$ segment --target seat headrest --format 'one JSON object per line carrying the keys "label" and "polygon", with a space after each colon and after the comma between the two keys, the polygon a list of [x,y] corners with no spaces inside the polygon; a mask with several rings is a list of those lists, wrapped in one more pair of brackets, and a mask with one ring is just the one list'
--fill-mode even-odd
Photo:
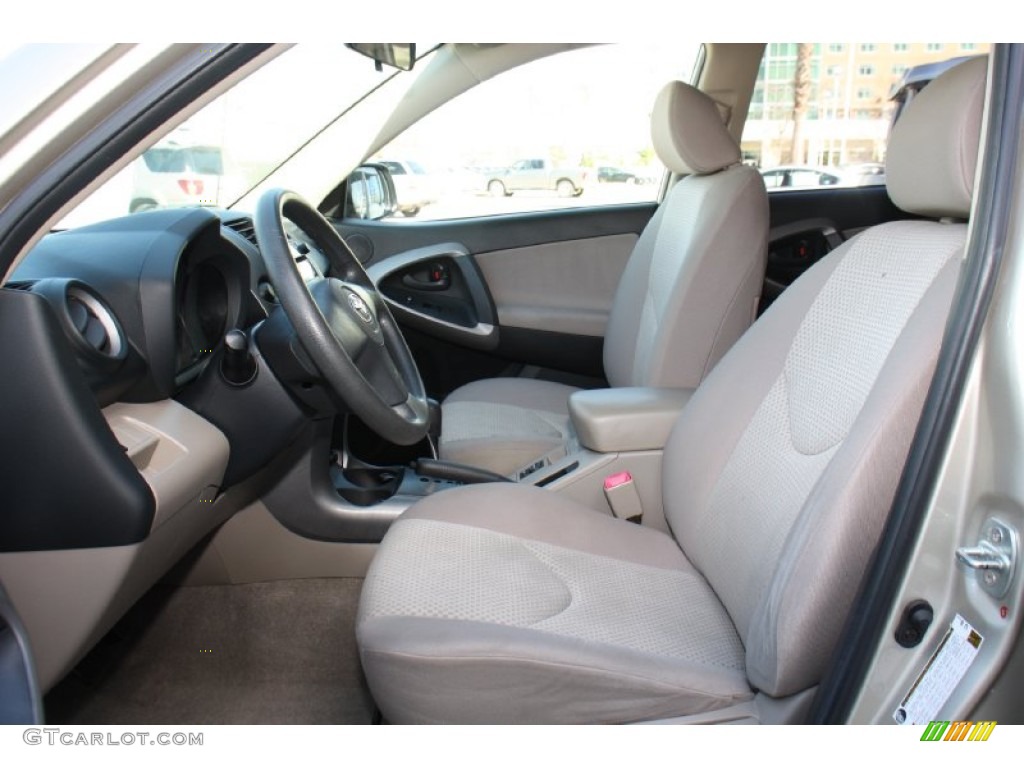
{"label": "seat headrest", "polygon": [[672,81],[660,91],[653,108],[651,124],[653,146],[663,164],[676,174],[709,174],[740,161],[740,148],[726,128],[716,103],[704,93],[682,81]]}
{"label": "seat headrest", "polygon": [[964,219],[968,217],[973,194],[984,102],[987,70],[987,57],[979,57],[967,61],[945,72],[925,87],[908,105],[893,127],[888,146],[886,165],[886,179],[889,195],[895,204],[905,211],[929,217],[951,217]]}

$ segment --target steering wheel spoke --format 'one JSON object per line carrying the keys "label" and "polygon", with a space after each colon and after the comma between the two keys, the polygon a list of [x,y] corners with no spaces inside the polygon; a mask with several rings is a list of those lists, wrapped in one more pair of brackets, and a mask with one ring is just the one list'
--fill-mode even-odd
{"label": "steering wheel spoke", "polygon": [[[426,395],[418,369],[394,319],[359,262],[330,223],[321,214],[293,192],[271,189],[260,198],[254,219],[257,240],[267,271],[284,311],[300,343],[334,394],[381,436],[397,444],[411,445],[426,436],[429,410]],[[334,277],[315,278],[307,283],[299,271],[289,247],[284,223],[286,219],[303,231],[328,257]]]}
{"label": "steering wheel spoke", "polygon": [[409,391],[399,371],[393,362],[390,355],[383,346],[367,345],[360,356],[355,362],[360,371],[369,384],[379,393],[381,397],[389,406],[394,407],[403,404],[409,397]]}

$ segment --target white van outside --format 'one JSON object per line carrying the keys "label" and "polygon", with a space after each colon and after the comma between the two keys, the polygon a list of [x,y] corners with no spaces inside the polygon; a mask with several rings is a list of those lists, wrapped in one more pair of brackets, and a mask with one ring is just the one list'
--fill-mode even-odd
{"label": "white van outside", "polygon": [[170,208],[190,206],[221,206],[232,202],[226,198],[231,184],[225,173],[225,162],[221,147],[212,145],[184,145],[171,141],[157,145],[145,152],[134,164],[133,188],[129,208],[131,213],[160,208]]}

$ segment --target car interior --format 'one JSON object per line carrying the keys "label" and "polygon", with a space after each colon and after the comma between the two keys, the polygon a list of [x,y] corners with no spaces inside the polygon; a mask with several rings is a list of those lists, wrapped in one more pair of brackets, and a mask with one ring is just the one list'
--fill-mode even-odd
{"label": "car interior", "polygon": [[[657,153],[670,171],[684,178],[673,186],[640,236],[618,284],[605,329],[603,353],[605,379],[616,389],[639,388],[640,393],[616,392],[617,397],[640,396],[644,409],[676,411],[682,391],[694,391],[705,376],[754,320],[763,281],[768,228],[768,203],[764,185],[755,169],[739,164],[740,148],[726,128],[715,102],[692,86],[676,81],[660,93],[653,107],[652,135]],[[587,408],[586,397],[572,397],[579,389],[555,382],[517,378],[477,380],[452,392],[442,405],[439,457],[521,479],[571,454],[572,429],[569,408]],[[636,449],[657,448],[658,440],[649,445],[649,427],[639,423]],[[657,388],[665,388],[669,403],[659,406]],[[601,436],[583,441],[583,446],[601,448]],[[608,407],[608,392],[602,391],[600,400],[590,407]],[[611,410],[631,410],[620,400]]]}
{"label": "car interior", "polygon": [[[888,138],[884,184],[766,191],[761,172],[743,163],[740,141],[765,45],[708,44],[693,83],[672,80],[660,91],[649,113],[653,149],[668,171],[658,201],[552,210],[430,221],[353,217],[354,176],[322,195],[267,186],[231,209],[193,206],[149,210],[45,234],[8,273],[0,292],[0,349],[18,364],[0,379],[6,431],[0,473],[7,495],[0,521],[0,628],[25,639],[44,706],[28,716],[54,723],[802,723],[809,717],[885,525],[933,375],[967,243],[987,95],[988,56],[972,57],[941,74],[904,107]],[[440,104],[504,71],[578,46],[443,45],[423,69],[421,90],[394,105],[361,163]],[[379,174],[387,208],[389,176],[369,163],[364,180]]]}

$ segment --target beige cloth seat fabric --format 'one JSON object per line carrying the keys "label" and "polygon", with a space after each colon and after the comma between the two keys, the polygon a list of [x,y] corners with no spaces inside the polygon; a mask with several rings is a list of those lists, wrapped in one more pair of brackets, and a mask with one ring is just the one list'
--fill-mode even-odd
{"label": "beige cloth seat fabric", "polygon": [[[950,221],[909,221],[876,226],[838,248],[793,285],[715,367],[684,410],[665,449],[664,502],[672,536],[632,526],[536,488],[502,485],[476,486],[442,493],[409,509],[386,536],[366,578],[357,629],[366,678],[385,717],[395,722],[631,722],[719,709],[756,693],[785,698],[819,683],[888,512],[935,364],[964,249],[967,226]],[[907,211],[927,210],[963,220],[969,212],[983,103],[986,62],[976,59],[949,71],[922,91],[893,130],[888,173],[898,176],[896,200]],[[928,170],[903,163],[898,155],[910,145]]]}
{"label": "beige cloth seat fabric", "polygon": [[[752,696],[743,674],[743,647],[724,608],[670,536],[606,517],[529,486],[509,486],[499,493],[493,486],[473,486],[420,503],[401,518],[387,534],[364,590],[358,622],[362,661],[377,700],[390,722],[614,722],[673,715],[678,712],[723,707]],[[473,706],[480,696],[490,699],[484,707]]]}
{"label": "beige cloth seat fabric", "polygon": [[[652,113],[652,139],[660,158],[671,171],[687,176],[673,187],[643,232],[626,267],[613,303],[604,344],[604,369],[612,387],[641,386],[695,388],[753,320],[763,280],[768,224],[767,199],[760,173],[739,163],[740,149],[723,124],[715,102],[699,91],[678,81],[663,88]],[[476,382],[454,391],[444,403],[439,451],[442,458],[509,474],[541,457],[563,451],[569,439],[568,395],[574,390],[559,384],[525,379],[494,379]]]}
{"label": "beige cloth seat fabric", "polygon": [[444,402],[440,456],[448,460],[485,468],[509,476],[540,457],[562,451],[571,438],[572,431],[567,402],[576,388],[552,382],[528,379],[499,378],[470,383],[453,392]]}

